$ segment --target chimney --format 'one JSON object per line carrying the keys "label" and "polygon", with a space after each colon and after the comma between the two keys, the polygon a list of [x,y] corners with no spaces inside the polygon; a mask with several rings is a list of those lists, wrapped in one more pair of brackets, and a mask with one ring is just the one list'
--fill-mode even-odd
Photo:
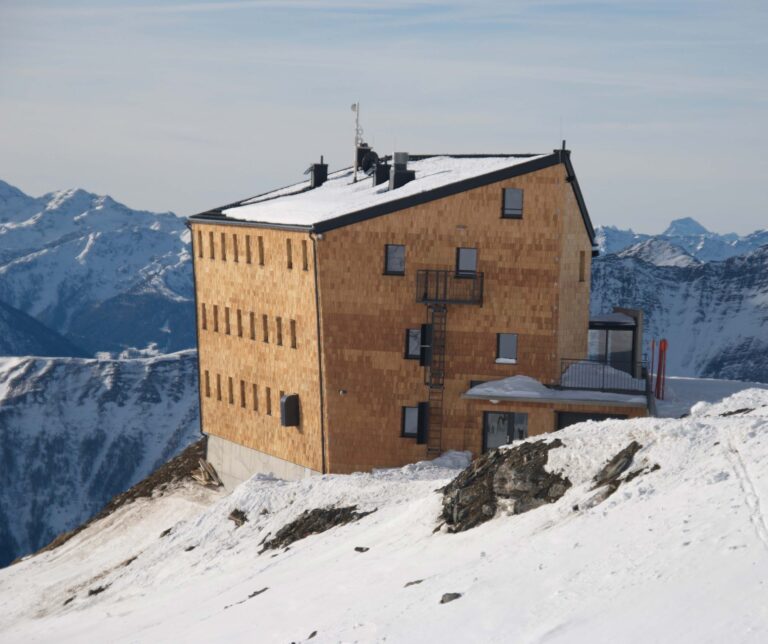
{"label": "chimney", "polygon": [[327,180],[328,172],[328,165],[323,162],[323,156],[321,155],[320,163],[313,163],[309,168],[305,174],[310,174],[310,187],[315,188],[319,187]]}
{"label": "chimney", "polygon": [[415,171],[407,169],[408,158],[408,153],[404,152],[395,152],[393,156],[393,165],[390,171],[389,182],[389,189],[392,190],[399,188],[415,178]]}
{"label": "chimney", "polygon": [[385,162],[376,164],[372,173],[374,187],[389,181],[390,176],[391,166]]}

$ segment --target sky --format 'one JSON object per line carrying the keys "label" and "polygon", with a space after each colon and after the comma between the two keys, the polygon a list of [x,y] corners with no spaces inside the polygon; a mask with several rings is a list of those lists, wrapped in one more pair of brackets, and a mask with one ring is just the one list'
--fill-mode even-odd
{"label": "sky", "polygon": [[353,102],[360,101],[364,137],[378,152],[550,152],[566,140],[594,225],[614,225],[646,233],[661,232],[672,218],[692,216],[713,231],[745,233],[768,226],[768,4],[763,0],[648,0],[619,2],[612,0],[397,0],[354,2],[347,0],[70,0],[0,0],[0,178],[33,195],[74,186],[110,195],[132,207],[188,215],[300,180],[306,167],[323,155],[332,169],[351,165],[354,136]]}

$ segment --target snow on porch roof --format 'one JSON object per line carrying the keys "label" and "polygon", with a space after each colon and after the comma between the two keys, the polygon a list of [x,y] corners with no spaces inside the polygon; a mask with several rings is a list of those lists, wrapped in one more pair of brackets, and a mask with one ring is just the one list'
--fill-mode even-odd
{"label": "snow on porch roof", "polygon": [[352,168],[331,173],[323,186],[312,189],[308,180],[196,215],[192,218],[210,218],[234,222],[248,222],[257,225],[280,227],[308,227],[320,232],[372,217],[392,212],[494,182],[564,163],[576,194],[588,232],[593,239],[594,232],[572,169],[569,150],[557,150],[549,154],[451,155],[412,155],[407,168],[415,172],[415,179],[390,192],[387,182],[374,187],[372,179],[359,172],[358,182],[352,183]]}
{"label": "snow on porch roof", "polygon": [[613,393],[590,390],[579,390],[575,389],[561,390],[548,387],[537,380],[527,376],[519,375],[499,380],[486,382],[473,387],[463,394],[462,398],[495,401],[540,402],[609,404],[616,406],[647,406],[645,395]]}

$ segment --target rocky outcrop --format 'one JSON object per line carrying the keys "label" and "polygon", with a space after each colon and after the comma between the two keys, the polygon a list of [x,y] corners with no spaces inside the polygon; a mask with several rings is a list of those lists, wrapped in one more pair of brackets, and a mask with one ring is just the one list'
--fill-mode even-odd
{"label": "rocky outcrop", "polygon": [[286,547],[299,540],[311,535],[324,532],[334,527],[356,521],[376,511],[358,512],[356,506],[346,506],[337,508],[318,508],[305,511],[294,520],[282,527],[273,538],[269,539],[264,542],[262,551]]}
{"label": "rocky outcrop", "polygon": [[450,532],[462,532],[492,519],[500,506],[512,514],[520,514],[557,500],[571,487],[571,482],[566,478],[545,469],[550,450],[563,446],[559,438],[551,441],[526,442],[514,447],[492,450],[476,460],[447,486],[443,490],[443,504],[442,517]]}

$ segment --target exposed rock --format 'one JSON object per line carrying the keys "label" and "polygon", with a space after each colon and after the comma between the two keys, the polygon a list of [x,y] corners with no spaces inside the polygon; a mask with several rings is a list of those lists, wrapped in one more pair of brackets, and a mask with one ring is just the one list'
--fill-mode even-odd
{"label": "exposed rock", "polygon": [[273,538],[265,541],[261,552],[270,549],[275,549],[287,546],[294,542],[313,534],[321,533],[333,527],[359,520],[375,511],[363,512],[357,512],[357,506],[348,506],[337,508],[318,508],[305,511],[296,519],[282,527]]}
{"label": "exposed rock", "polygon": [[244,523],[248,521],[246,514],[241,510],[236,508],[232,511],[228,517],[228,519],[232,520],[235,524],[236,528],[241,527]]}
{"label": "exposed rock", "polygon": [[563,445],[559,438],[551,441],[526,442],[511,448],[492,450],[474,461],[443,489],[443,505],[442,518],[448,526],[449,532],[460,532],[474,527],[492,518],[501,503],[511,514],[520,514],[557,500],[572,486],[567,478],[547,471],[544,467],[548,460],[548,452]]}
{"label": "exposed rock", "polygon": [[724,412],[719,415],[722,417],[727,417],[735,415],[741,415],[749,413],[755,410],[753,408],[741,408],[735,410]]}
{"label": "exposed rock", "polygon": [[423,580],[421,579],[417,579],[419,580],[410,581],[406,583],[404,587],[406,587],[406,588],[410,586],[419,584],[423,582]]}
{"label": "exposed rock", "polygon": [[172,530],[172,527],[170,527],[161,532],[159,536],[161,538],[163,538],[171,534]]}
{"label": "exposed rock", "polygon": [[370,549],[367,547],[361,547],[359,546],[354,548],[355,551],[360,553],[364,553],[368,551]]}
{"label": "exposed rock", "polygon": [[444,593],[440,601],[440,604],[448,603],[457,599],[463,595],[460,593]]}
{"label": "exposed rock", "polygon": [[97,595],[105,591],[112,584],[105,584],[107,585],[100,586],[93,588],[88,591],[88,596],[92,596]]}
{"label": "exposed rock", "polygon": [[607,485],[613,485],[617,488],[619,484],[618,479],[623,472],[626,471],[631,464],[635,454],[643,447],[637,441],[633,441],[615,455],[601,470],[595,477],[595,488]]}

